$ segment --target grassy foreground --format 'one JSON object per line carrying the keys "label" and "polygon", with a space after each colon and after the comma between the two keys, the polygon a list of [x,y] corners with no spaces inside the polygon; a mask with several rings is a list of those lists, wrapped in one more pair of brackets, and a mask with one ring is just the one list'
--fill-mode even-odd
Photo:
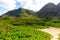
{"label": "grassy foreground", "polygon": [[[50,40],[51,38],[50,34],[40,31],[38,31],[33,28],[24,26],[25,27],[21,26],[12,26],[8,27],[8,29],[3,27],[1,28],[0,29],[0,40]],[[3,29],[4,29],[4,30],[3,31]]]}
{"label": "grassy foreground", "polygon": [[0,40],[50,40],[51,39],[51,35],[45,32],[39,31],[35,29],[41,28],[39,29],[43,28],[47,28],[51,26],[51,24],[49,24],[54,22],[52,21],[51,23],[50,21],[46,22],[45,21],[40,19],[36,19],[24,18],[3,18],[5,19],[0,19]]}

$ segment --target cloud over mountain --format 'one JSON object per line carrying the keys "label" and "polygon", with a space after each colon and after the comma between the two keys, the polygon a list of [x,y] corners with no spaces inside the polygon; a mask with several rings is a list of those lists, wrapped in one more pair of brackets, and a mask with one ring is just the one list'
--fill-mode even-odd
{"label": "cloud over mountain", "polygon": [[[6,8],[3,10],[7,9],[8,11],[11,10],[21,7],[23,7],[23,8],[32,10],[37,11],[41,9],[44,5],[50,2],[57,4],[59,2],[60,2],[59,0],[0,0],[0,7],[4,7],[2,8],[0,8],[1,9]],[[5,11],[4,10],[4,12],[5,12]]]}

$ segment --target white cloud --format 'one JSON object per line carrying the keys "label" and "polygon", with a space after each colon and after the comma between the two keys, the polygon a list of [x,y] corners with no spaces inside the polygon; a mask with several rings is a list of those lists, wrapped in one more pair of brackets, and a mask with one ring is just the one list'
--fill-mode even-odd
{"label": "white cloud", "polygon": [[16,5],[15,4],[15,0],[0,0],[0,4],[1,2],[0,6],[1,6],[9,10],[15,9]]}
{"label": "white cloud", "polygon": [[47,2],[53,2],[51,3],[58,4],[60,1],[60,0],[50,0]]}
{"label": "white cloud", "polygon": [[[58,4],[59,1],[60,3],[60,0],[17,0],[19,2],[20,2],[23,8],[32,10],[36,11],[40,10],[43,6],[50,2],[57,4]],[[4,0],[0,0],[0,7],[2,7],[8,10],[12,10],[15,9],[16,6],[16,0]],[[5,12],[5,11],[4,10],[4,12]]]}
{"label": "white cloud", "polygon": [[[33,10],[37,10],[41,9],[44,5],[50,2],[52,2],[56,4],[59,2],[60,2],[59,0],[18,0],[16,1],[20,2],[23,7],[24,8]],[[15,3],[17,2],[14,0],[0,0],[0,6],[1,6],[9,10],[15,9],[16,5]]]}
{"label": "white cloud", "polygon": [[23,6],[24,4],[23,8],[29,9],[37,11],[39,10],[45,5],[50,2],[57,4],[59,3],[57,2],[60,2],[59,0],[33,0],[35,1],[31,0],[17,0],[19,3],[20,1]]}
{"label": "white cloud", "polygon": [[[33,10],[37,10],[41,9],[44,5],[50,2],[52,2],[56,4],[59,2],[60,2],[59,0],[18,0],[16,1],[21,2],[21,4],[23,7],[24,8]],[[15,3],[17,2],[14,0],[0,0],[0,6],[4,7],[9,10],[15,9],[16,5]]]}
{"label": "white cloud", "polygon": [[[16,1],[14,0],[0,0],[0,7],[3,7],[1,8],[0,9],[0,15],[2,15],[2,14],[7,12],[7,11],[15,9],[16,5],[15,6]],[[6,9],[3,9],[4,8]]]}

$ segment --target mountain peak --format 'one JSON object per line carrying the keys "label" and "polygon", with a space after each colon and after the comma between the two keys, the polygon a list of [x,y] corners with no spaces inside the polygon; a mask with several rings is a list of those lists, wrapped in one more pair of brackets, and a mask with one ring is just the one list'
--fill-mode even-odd
{"label": "mountain peak", "polygon": [[46,5],[50,4],[51,5],[56,5],[53,3],[49,3]]}
{"label": "mountain peak", "polygon": [[47,6],[49,7],[50,5],[50,7],[53,6],[51,7],[56,6],[54,3],[49,3],[44,6]]}
{"label": "mountain peak", "polygon": [[25,9],[23,8],[20,8],[16,9],[9,11],[1,16],[4,17],[6,15],[8,15],[8,17],[12,17],[10,16],[16,17],[20,17],[21,15],[26,13],[27,14],[31,15],[35,12],[34,11]]}
{"label": "mountain peak", "polygon": [[45,16],[45,18],[50,17],[51,17],[55,16],[57,12],[57,7],[56,9],[57,6],[53,3],[49,3],[45,5],[41,10],[37,12],[38,17],[44,18]]}
{"label": "mountain peak", "polygon": [[58,3],[57,6],[60,6],[60,3]]}

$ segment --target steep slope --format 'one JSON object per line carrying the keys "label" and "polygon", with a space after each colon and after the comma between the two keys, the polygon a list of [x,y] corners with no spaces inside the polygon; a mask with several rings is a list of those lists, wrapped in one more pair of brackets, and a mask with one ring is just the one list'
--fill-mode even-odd
{"label": "steep slope", "polygon": [[34,15],[32,14],[35,13],[35,12],[31,10],[28,10],[21,8],[13,10],[6,12],[8,13],[3,14],[2,17],[5,16],[3,17],[7,16],[11,17],[11,16],[15,17],[19,17],[23,14],[25,13],[30,15]]}
{"label": "steep slope", "polygon": [[60,3],[58,3],[57,6],[58,12],[57,10],[57,15],[59,18],[60,14]]}
{"label": "steep slope", "polygon": [[57,9],[56,5],[52,3],[49,3],[45,5],[42,9],[37,12],[38,17],[45,18],[53,17],[56,16],[57,10]]}

